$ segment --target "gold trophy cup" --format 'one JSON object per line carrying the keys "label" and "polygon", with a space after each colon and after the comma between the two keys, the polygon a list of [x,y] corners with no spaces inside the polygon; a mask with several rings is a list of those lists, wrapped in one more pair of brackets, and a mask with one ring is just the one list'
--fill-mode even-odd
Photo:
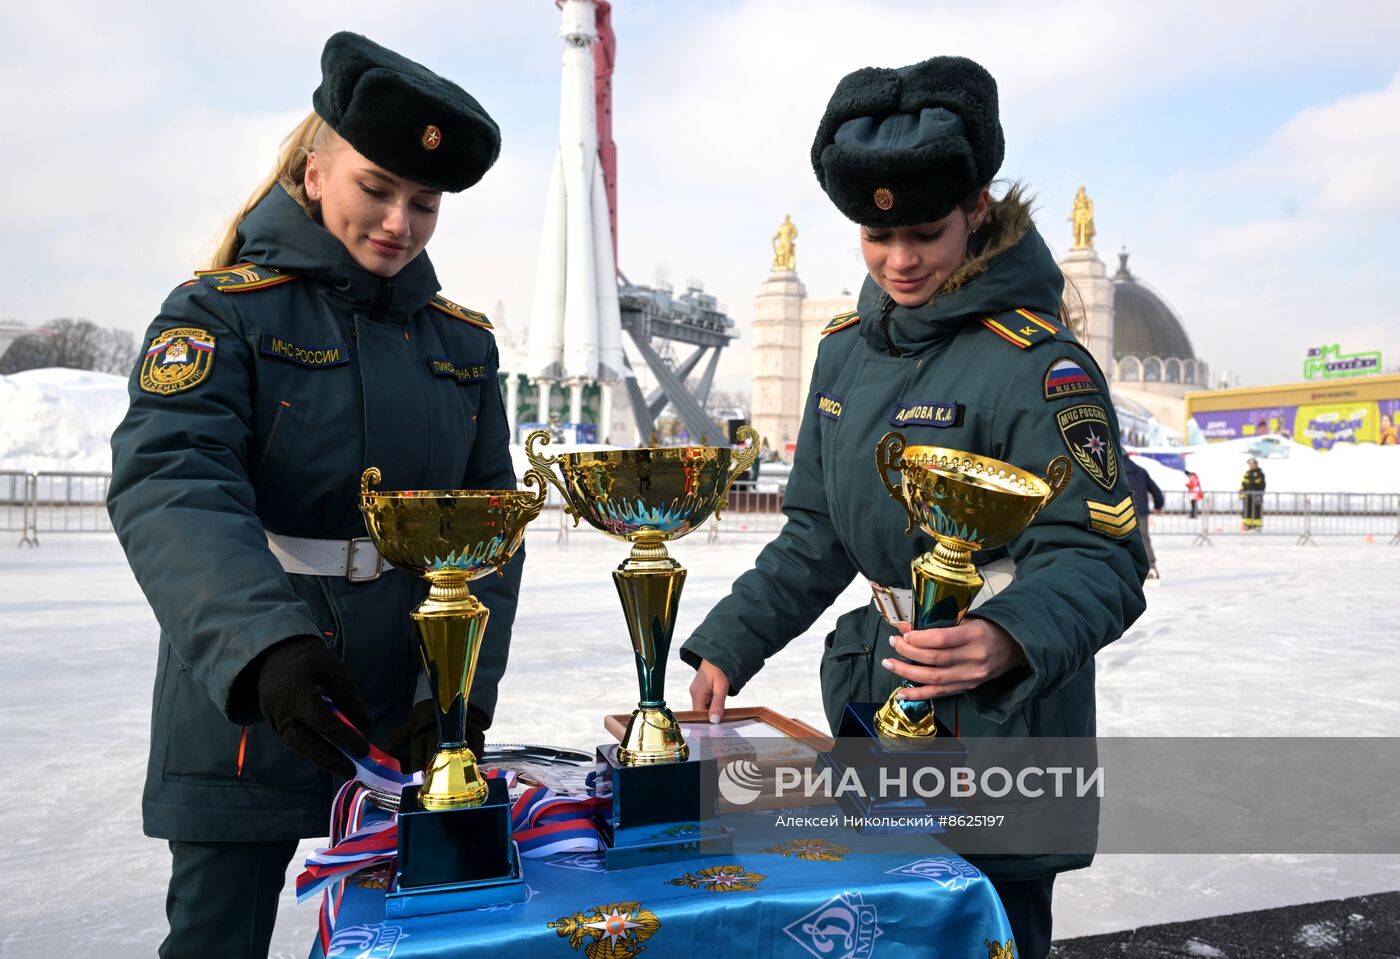
{"label": "gold trophy cup", "polygon": [[[911,625],[916,629],[952,626],[960,622],[984,582],[971,560],[971,552],[1001,547],[1011,542],[1065,488],[1072,470],[1067,456],[1056,456],[1047,467],[1048,481],[992,458],[940,447],[908,446],[901,432],[889,432],[876,445],[875,460],[881,478],[892,497],[904,507],[909,517],[908,534],[917,526],[936,540],[935,548],[912,561],[913,596]],[[937,727],[931,702],[899,700],[896,690],[876,713],[874,723],[880,735],[898,741],[916,741],[936,735]],[[914,687],[914,683],[905,679],[900,688]],[[891,471],[899,472],[899,482],[891,480]]]}
{"label": "gold trophy cup", "polygon": [[699,528],[712,513],[717,517],[727,505],[727,494],[735,479],[751,467],[760,450],[758,433],[746,425],[738,430],[738,439],[749,441],[749,449],[736,453],[727,447],[682,447],[622,449],[546,455],[535,448],[550,443],[550,432],[538,429],[527,436],[526,453],[533,472],[543,473],[562,493],[565,508],[577,525],[581,517],[606,534],[633,543],[629,558],[613,572],[636,659],[641,696],[627,726],[617,757],[622,766],[638,766],[685,761],[690,753],[679,725],[664,701],[664,679],[678,605],[687,570],[667,554],[666,543]]}
{"label": "gold trophy cup", "polygon": [[528,522],[538,516],[545,499],[544,478],[532,471],[525,476],[526,485],[539,487],[535,493],[515,490],[467,491],[414,490],[389,492],[370,489],[381,481],[380,470],[370,466],[361,476],[360,505],[371,541],[390,564],[423,577],[432,585],[426,599],[410,614],[419,631],[419,650],[437,707],[441,747],[428,764],[418,798],[423,809],[438,811],[479,806],[487,800],[488,788],[465,737],[468,700],[490,611],[468,589],[468,582],[494,572],[501,573],[522,542]]}

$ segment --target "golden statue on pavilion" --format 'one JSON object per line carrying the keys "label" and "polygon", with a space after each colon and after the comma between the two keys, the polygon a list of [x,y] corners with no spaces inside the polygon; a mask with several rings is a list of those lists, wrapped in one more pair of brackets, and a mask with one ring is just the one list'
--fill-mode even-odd
{"label": "golden statue on pavilion", "polygon": [[798,235],[797,229],[788,214],[772,238],[774,253],[772,265],[773,271],[795,271],[795,240]]}
{"label": "golden statue on pavilion", "polygon": [[1087,196],[1085,189],[1082,185],[1078,190],[1074,201],[1071,216],[1067,219],[1072,223],[1074,240],[1071,250],[1093,249],[1093,239],[1096,234],[1093,218],[1094,214],[1093,200]]}

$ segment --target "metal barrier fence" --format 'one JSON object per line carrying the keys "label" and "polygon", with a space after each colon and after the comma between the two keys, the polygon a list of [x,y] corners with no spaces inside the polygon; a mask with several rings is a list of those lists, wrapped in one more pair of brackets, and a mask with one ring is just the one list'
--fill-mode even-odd
{"label": "metal barrier fence", "polygon": [[95,472],[68,472],[45,471],[32,473],[0,472],[0,530],[20,533],[19,545],[38,546],[41,534],[75,532],[109,532],[112,528],[105,504],[111,474]]}
{"label": "metal barrier fence", "polygon": [[[1209,544],[1213,536],[1239,534],[1295,537],[1300,544],[1328,536],[1366,536],[1387,538],[1392,545],[1400,544],[1400,494],[1264,492],[1261,497],[1261,524],[1248,530],[1242,528],[1243,505],[1239,492],[1210,491],[1193,504],[1186,491],[1165,492],[1164,513],[1146,518],[1152,536],[1190,535],[1196,544]],[[40,534],[111,531],[105,504],[111,474],[90,472],[0,472],[0,532],[19,532],[19,545],[38,546]],[[718,521],[712,517],[706,524],[708,542],[743,535],[773,536],[782,529],[786,519],[780,508],[786,488],[738,482],[728,495],[728,507]],[[550,487],[541,517],[531,526],[536,531],[554,530],[556,543],[567,546],[574,520],[564,509],[559,492]]]}
{"label": "metal barrier fence", "polygon": [[1310,543],[1320,536],[1358,536],[1387,537],[1391,544],[1400,544],[1400,494],[1266,492],[1252,495],[1259,499],[1259,524],[1250,528],[1244,522],[1246,501],[1239,492],[1210,491],[1193,507],[1188,493],[1173,491],[1164,494],[1164,512],[1147,518],[1152,536],[1191,535],[1197,545],[1208,544],[1212,536],[1233,534],[1291,536],[1301,543]]}
{"label": "metal barrier fence", "polygon": [[[1164,493],[1164,513],[1147,518],[1152,536],[1192,535],[1198,545],[1209,543],[1212,536],[1236,534],[1294,536],[1301,543],[1313,542],[1317,536],[1367,536],[1387,538],[1392,545],[1400,545],[1400,493],[1370,494],[1265,492],[1260,499],[1262,523],[1256,528],[1242,529],[1243,503],[1238,492],[1208,491],[1193,509],[1186,491]],[[783,491],[740,491],[737,486],[721,522],[709,521],[707,541],[745,533],[775,535],[786,520],[781,511]]]}

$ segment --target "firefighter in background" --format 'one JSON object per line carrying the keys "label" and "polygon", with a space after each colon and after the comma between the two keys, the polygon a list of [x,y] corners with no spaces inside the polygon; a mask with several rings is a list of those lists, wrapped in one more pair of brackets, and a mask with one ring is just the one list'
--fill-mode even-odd
{"label": "firefighter in background", "polygon": [[1242,531],[1262,531],[1262,509],[1263,497],[1266,485],[1265,476],[1256,459],[1251,457],[1247,462],[1248,467],[1242,479],[1240,490],[1240,497],[1242,501]]}

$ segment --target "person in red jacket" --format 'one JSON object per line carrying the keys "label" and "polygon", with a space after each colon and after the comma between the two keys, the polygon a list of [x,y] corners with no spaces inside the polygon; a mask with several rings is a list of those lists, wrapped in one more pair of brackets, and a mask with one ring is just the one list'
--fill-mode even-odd
{"label": "person in red jacket", "polygon": [[1186,485],[1191,518],[1196,518],[1198,514],[1198,503],[1204,499],[1201,483],[1198,475],[1189,469],[1186,473]]}

